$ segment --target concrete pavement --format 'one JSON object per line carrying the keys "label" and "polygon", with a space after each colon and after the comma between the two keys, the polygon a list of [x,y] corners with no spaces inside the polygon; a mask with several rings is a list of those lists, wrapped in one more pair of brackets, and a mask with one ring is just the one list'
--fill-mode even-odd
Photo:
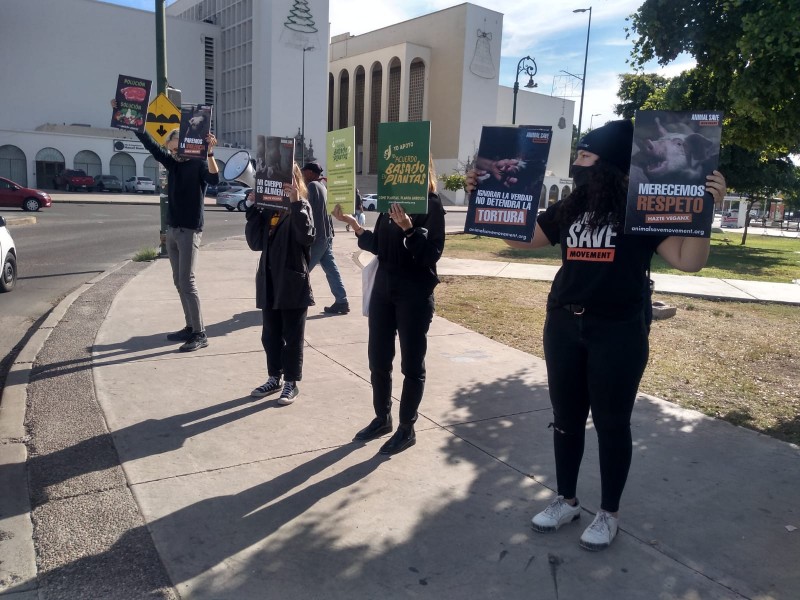
{"label": "concrete pavement", "polygon": [[[18,359],[15,379],[0,403],[0,486],[13,491],[0,500],[0,595],[15,599],[179,597],[188,599],[311,598],[585,598],[646,599],[743,598],[780,600],[800,597],[800,484],[796,477],[800,448],[641,395],[633,416],[634,461],[622,508],[620,533],[610,550],[595,554],[580,550],[576,541],[599,505],[596,439],[589,432],[579,492],[585,510],[581,522],[548,536],[531,532],[528,519],[552,498],[555,486],[544,362],[436,317],[431,329],[427,364],[429,376],[414,447],[390,459],[375,455],[382,442],[354,443],[351,436],[372,418],[366,351],[366,319],[360,315],[360,254],[351,233],[335,237],[335,250],[354,311],[347,316],[323,316],[321,307],[333,301],[320,269],[311,274],[317,305],[309,311],[302,392],[293,406],[279,408],[274,397],[253,401],[247,394],[267,377],[252,283],[258,257],[239,238],[202,248],[197,277],[210,339],[209,348],[184,356],[162,336],[183,322],[167,261],[125,266],[77,291]],[[738,282],[658,277],[657,290],[753,299],[776,290],[754,289]],[[547,278],[544,268],[443,260],[440,272]],[[28,465],[34,492],[33,529],[19,478],[25,475],[26,446],[35,452]],[[57,520],[57,507],[78,511],[78,525]],[[800,303],[788,283],[773,300]],[[32,536],[46,549],[33,565]],[[76,359],[56,354],[74,341]],[[93,595],[93,580],[112,580]],[[48,434],[44,424],[55,419],[60,426]],[[76,389],[55,402],[61,388]],[[21,427],[27,401],[28,430]],[[79,402],[81,386],[92,397]]]}

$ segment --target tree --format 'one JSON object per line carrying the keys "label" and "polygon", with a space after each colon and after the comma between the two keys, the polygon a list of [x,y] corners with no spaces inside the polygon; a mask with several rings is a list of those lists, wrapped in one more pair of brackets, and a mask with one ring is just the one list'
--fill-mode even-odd
{"label": "tree", "polygon": [[745,245],[751,217],[751,209],[757,201],[764,208],[768,208],[771,201],[782,192],[796,193],[800,184],[798,177],[798,170],[788,157],[776,159],[765,159],[760,153],[737,146],[722,147],[720,159],[720,170],[726,174],[727,184],[747,199],[746,206],[745,228],[743,234],[741,244]]}
{"label": "tree", "polygon": [[656,74],[620,74],[620,85],[617,96],[624,101],[620,104],[615,105],[615,113],[625,119],[633,119],[636,110],[642,108],[646,109],[655,108],[647,105],[652,97],[655,101],[663,94],[669,80]]}
{"label": "tree", "polygon": [[800,97],[800,11],[795,0],[702,0],[646,0],[631,18],[631,30],[636,36],[632,57],[634,66],[640,67],[655,57],[662,66],[670,63],[682,53],[690,53],[698,63],[689,77],[695,88],[685,87],[695,99],[701,98],[705,103],[693,107],[724,110],[726,114],[725,141],[772,158],[800,152],[800,112],[797,108]]}

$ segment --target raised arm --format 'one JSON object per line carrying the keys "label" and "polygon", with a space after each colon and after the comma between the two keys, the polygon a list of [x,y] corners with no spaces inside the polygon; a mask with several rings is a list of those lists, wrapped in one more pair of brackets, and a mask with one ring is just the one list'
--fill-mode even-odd
{"label": "raised arm", "polygon": [[[689,272],[698,272],[705,266],[710,252],[710,238],[671,236],[663,241],[657,248],[658,254],[670,265],[682,271]],[[724,177],[719,171],[715,171],[707,176],[706,188],[713,196],[715,203],[720,201],[724,197],[726,190],[726,182]]]}
{"label": "raised arm", "polygon": [[[502,240],[508,245],[513,248],[529,250],[545,247],[551,245],[550,241],[541,229],[537,222],[534,230],[534,234],[530,242],[526,242],[510,240]],[[487,172],[476,169],[472,169],[466,173],[465,190],[470,196],[477,186],[478,177]]]}

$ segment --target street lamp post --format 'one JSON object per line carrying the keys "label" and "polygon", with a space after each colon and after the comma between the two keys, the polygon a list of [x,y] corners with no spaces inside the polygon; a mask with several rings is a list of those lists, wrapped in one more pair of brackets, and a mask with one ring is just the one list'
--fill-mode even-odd
{"label": "street lamp post", "polygon": [[573,13],[578,13],[589,12],[589,18],[587,30],[587,35],[585,53],[583,76],[581,79],[582,83],[581,98],[580,102],[578,126],[578,140],[580,139],[581,131],[583,106],[584,100],[585,84],[587,63],[588,61],[588,51],[591,22],[592,8],[591,6],[587,8],[577,9],[573,10]]}
{"label": "street lamp post", "polygon": [[[536,75],[538,69],[534,59],[529,56],[525,56],[518,62],[517,69],[513,91],[513,99],[512,124],[515,124],[516,116],[517,96],[519,88],[519,84],[518,81],[520,73],[524,72],[529,76],[529,80],[525,87],[528,88],[534,88],[538,86],[533,80],[533,76]],[[529,60],[529,64],[525,62]]]}
{"label": "street lamp post", "polygon": [[590,128],[589,126],[590,131],[592,130],[593,118],[595,116],[601,116],[601,113],[595,113],[597,114],[592,114],[590,118]]}
{"label": "street lamp post", "polygon": [[305,102],[305,53],[308,51],[314,50],[314,46],[305,47],[301,48],[303,53],[302,58],[302,79],[301,110],[301,166],[305,166],[305,137],[304,132]]}

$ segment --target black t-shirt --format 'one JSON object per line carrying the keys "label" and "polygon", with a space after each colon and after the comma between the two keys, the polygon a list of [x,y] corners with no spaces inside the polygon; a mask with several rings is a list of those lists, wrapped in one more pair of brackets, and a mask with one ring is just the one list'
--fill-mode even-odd
{"label": "black t-shirt", "polygon": [[643,309],[647,286],[647,270],[654,252],[666,236],[637,236],[624,234],[622,224],[617,228],[609,224],[593,231],[586,222],[586,214],[568,227],[561,226],[556,219],[557,205],[552,205],[536,220],[552,246],[560,242],[562,251],[562,265],[553,281],[547,304],[548,309],[574,304],[583,306],[589,312],[606,316],[628,316]]}

